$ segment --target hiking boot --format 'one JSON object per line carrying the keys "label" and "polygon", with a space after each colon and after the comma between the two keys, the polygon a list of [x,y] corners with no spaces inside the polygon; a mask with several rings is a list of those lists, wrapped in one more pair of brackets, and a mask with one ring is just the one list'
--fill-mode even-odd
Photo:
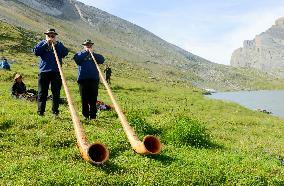
{"label": "hiking boot", "polygon": [[42,112],[38,112],[38,116],[44,116],[44,113]]}
{"label": "hiking boot", "polygon": [[96,119],[96,115],[95,117],[90,117],[90,120],[95,120]]}

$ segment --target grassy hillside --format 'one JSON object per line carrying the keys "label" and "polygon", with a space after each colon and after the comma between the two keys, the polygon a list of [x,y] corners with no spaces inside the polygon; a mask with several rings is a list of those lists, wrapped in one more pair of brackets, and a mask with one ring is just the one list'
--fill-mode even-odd
{"label": "grassy hillside", "polygon": [[164,82],[168,82],[189,84],[193,84],[201,88],[213,88],[221,91],[226,90],[244,90],[267,89],[284,89],[284,79],[279,79],[270,75],[254,70],[238,68],[215,64],[164,41],[148,31],[144,29],[101,10],[73,1],[69,1],[65,0],[69,6],[77,5],[82,13],[82,17],[75,15],[74,8],[66,9],[64,13],[73,15],[68,18],[51,16],[32,9],[16,0],[10,1],[0,0],[0,15],[1,19],[13,25],[17,25],[40,34],[48,28],[56,28],[59,34],[59,39],[63,41],[66,45],[74,51],[79,49],[83,39],[91,38],[95,43],[97,50],[105,55],[118,59],[143,69],[149,73],[149,77],[157,79]]}
{"label": "grassy hillside", "polygon": [[[284,137],[284,121],[278,118],[246,109],[236,104],[213,100],[204,97],[200,90],[180,81],[169,81],[151,77],[152,73],[149,69],[106,54],[107,60],[113,66],[112,88],[117,100],[140,139],[147,134],[152,134],[158,136],[163,144],[163,150],[159,155],[143,156],[134,153],[129,144],[115,113],[107,111],[98,113],[98,119],[94,121],[82,121],[87,137],[90,142],[96,141],[104,143],[110,151],[110,160],[103,166],[93,166],[81,159],[77,146],[73,126],[68,110],[67,105],[60,105],[60,118],[54,119],[51,115],[51,103],[48,101],[46,116],[40,117],[36,115],[37,103],[12,99],[9,92],[15,72],[21,72],[28,88],[37,88],[37,58],[30,53],[8,50],[9,46],[3,46],[3,54],[9,59],[16,59],[17,63],[12,63],[12,71],[0,71],[0,185],[174,185],[284,185],[284,153],[283,149]],[[64,61],[63,69],[76,107],[82,120],[79,94],[76,79],[76,69],[71,54]],[[20,45],[22,32],[6,24],[6,32],[9,28],[11,35],[5,36],[5,43],[16,41],[16,45]],[[111,103],[103,86],[99,88],[99,100]],[[178,72],[165,68],[172,77],[178,77]],[[1,44],[4,36],[1,28]]]}

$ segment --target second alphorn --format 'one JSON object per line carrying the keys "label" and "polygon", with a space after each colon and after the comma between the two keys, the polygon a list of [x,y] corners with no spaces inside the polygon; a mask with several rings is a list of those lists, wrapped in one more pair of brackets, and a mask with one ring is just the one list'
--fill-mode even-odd
{"label": "second alphorn", "polygon": [[150,154],[156,154],[160,153],[161,149],[161,144],[159,140],[159,139],[154,136],[150,135],[148,135],[144,137],[142,143],[135,134],[132,128],[129,124],[127,120],[120,107],[116,101],[111,90],[102,73],[94,56],[92,52],[90,52],[90,53],[99,73],[100,78],[106,89],[109,95],[111,100],[120,120],[124,130],[130,143],[132,147],[137,153],[145,155]]}

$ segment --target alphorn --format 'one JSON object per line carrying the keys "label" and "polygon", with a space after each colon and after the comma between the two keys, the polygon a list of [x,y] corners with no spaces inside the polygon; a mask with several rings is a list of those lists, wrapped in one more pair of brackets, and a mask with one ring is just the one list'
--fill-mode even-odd
{"label": "alphorn", "polygon": [[115,109],[118,115],[124,130],[131,145],[134,151],[138,152],[137,153],[145,155],[150,154],[156,154],[160,153],[161,149],[161,144],[159,140],[159,139],[154,136],[150,135],[148,135],[144,137],[142,143],[135,134],[133,129],[132,128],[129,124],[127,120],[120,107],[116,101],[110,88],[104,77],[92,52],[90,52],[91,55],[99,73],[99,75],[109,95]]}
{"label": "alphorn", "polygon": [[52,42],[52,46],[54,53],[61,77],[63,86],[64,88],[68,103],[69,108],[74,126],[77,142],[81,155],[83,159],[93,164],[97,165],[102,164],[109,159],[109,152],[105,145],[98,143],[94,143],[90,144],[85,136],[83,128],[72,101],[71,95],[68,88],[59,60],[54,44]]}

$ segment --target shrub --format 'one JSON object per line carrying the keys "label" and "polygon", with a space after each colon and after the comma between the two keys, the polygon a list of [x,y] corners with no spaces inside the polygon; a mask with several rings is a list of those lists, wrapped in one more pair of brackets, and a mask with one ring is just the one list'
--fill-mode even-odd
{"label": "shrub", "polygon": [[161,133],[160,129],[155,128],[153,127],[148,123],[147,123],[145,118],[141,117],[139,113],[134,112],[127,115],[127,117],[129,122],[134,129],[137,134],[145,136],[146,135],[159,135]]}
{"label": "shrub", "polygon": [[206,129],[200,121],[191,119],[187,117],[179,117],[173,124],[169,131],[168,129],[167,135],[165,138],[170,142],[174,143],[178,145],[187,145],[199,148],[202,147],[210,147],[212,143],[211,144],[210,136],[206,131]]}

